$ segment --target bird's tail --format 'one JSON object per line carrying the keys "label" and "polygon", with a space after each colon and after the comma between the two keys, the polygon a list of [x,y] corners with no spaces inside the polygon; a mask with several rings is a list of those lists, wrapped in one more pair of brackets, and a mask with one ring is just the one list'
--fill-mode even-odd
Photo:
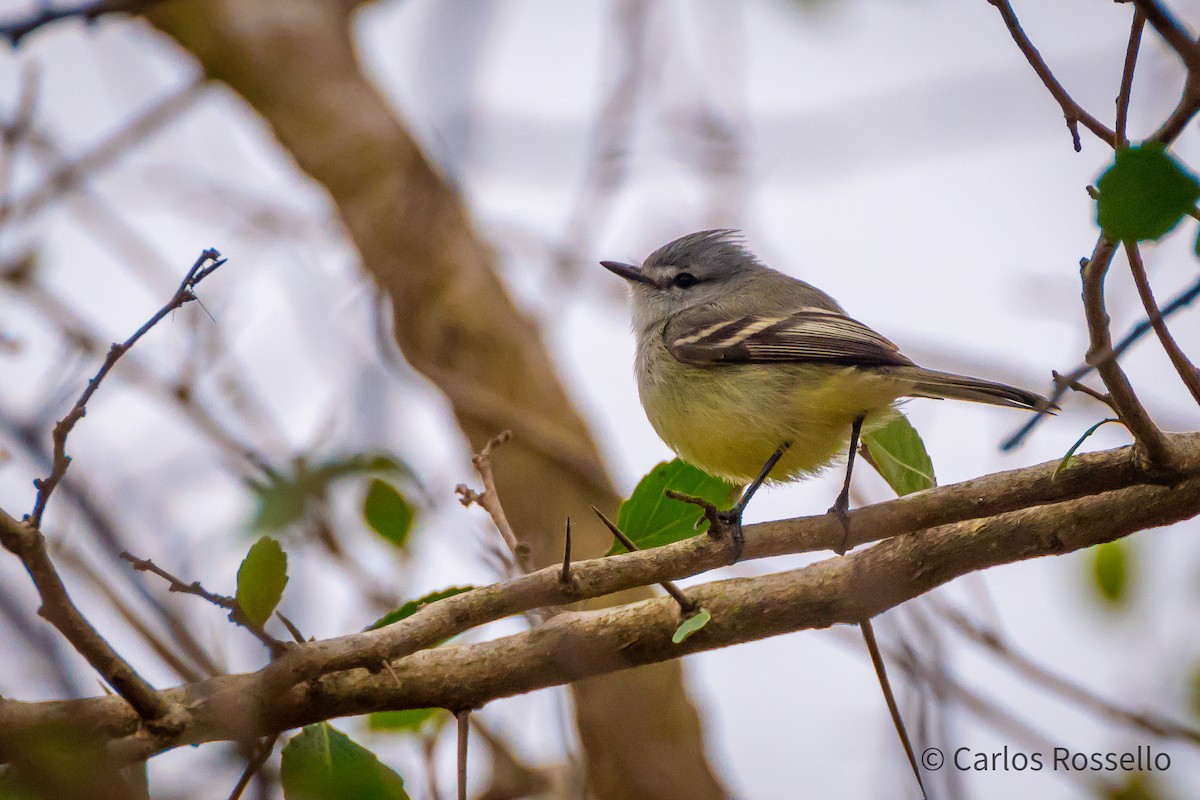
{"label": "bird's tail", "polygon": [[909,396],[939,399],[956,399],[1002,406],[1042,411],[1054,411],[1058,407],[1039,394],[1002,383],[916,367],[906,371],[905,377],[914,380],[914,387]]}

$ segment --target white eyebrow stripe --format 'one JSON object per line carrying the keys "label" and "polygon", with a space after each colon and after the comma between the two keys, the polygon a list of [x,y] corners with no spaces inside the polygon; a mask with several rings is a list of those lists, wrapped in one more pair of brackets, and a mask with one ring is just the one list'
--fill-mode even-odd
{"label": "white eyebrow stripe", "polygon": [[741,329],[722,341],[716,342],[713,346],[719,348],[724,348],[732,346],[761,331],[786,319],[786,317],[762,317],[748,322]]}
{"label": "white eyebrow stripe", "polygon": [[674,344],[677,346],[682,345],[693,344],[723,328],[736,324],[742,321],[741,319],[732,319],[718,322],[691,335],[683,338],[677,339]]}

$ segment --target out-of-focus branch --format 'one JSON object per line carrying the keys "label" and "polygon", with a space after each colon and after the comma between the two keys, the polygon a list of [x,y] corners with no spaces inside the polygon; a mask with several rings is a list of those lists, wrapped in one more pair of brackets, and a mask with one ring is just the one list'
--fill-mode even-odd
{"label": "out-of-focus branch", "polygon": [[34,3],[36,11],[26,16],[0,21],[0,35],[7,39],[12,47],[17,47],[25,37],[42,27],[67,19],[76,18],[80,19],[86,24],[91,24],[104,15],[116,13],[135,13],[147,7],[158,0],[93,0],[76,5],[57,8],[46,2]]}
{"label": "out-of-focus branch", "polygon": [[[1092,372],[1096,368],[1085,361],[1070,372],[1055,378],[1049,398],[1052,404],[1057,404],[1072,386]],[[1200,277],[1187,288],[1171,300],[1161,311],[1162,319],[1167,319],[1177,312],[1191,305],[1200,295]],[[1153,329],[1149,320],[1144,320],[1132,327],[1112,349],[1110,356],[1113,360],[1119,359],[1125,351]],[[1027,437],[1048,415],[1048,411],[1039,411],[1028,420],[1000,445],[1004,451],[1012,450],[1022,444]]]}
{"label": "out-of-focus branch", "polygon": [[1074,148],[1077,152],[1081,150],[1081,144],[1078,126],[1081,123],[1100,139],[1114,148],[1117,142],[1115,133],[1074,101],[1063,86],[1054,75],[1036,47],[1025,33],[1008,0],[988,0],[999,12],[1014,41],[1045,86],[1060,106],[1072,136]]}
{"label": "out-of-focus branch", "polygon": [[1184,353],[1167,327],[1166,323],[1154,297],[1140,252],[1136,243],[1126,242],[1125,248],[1135,284],[1149,320],[1162,346],[1180,377],[1196,401],[1200,404],[1200,372]]}
{"label": "out-of-focus branch", "polygon": [[1150,24],[1155,30],[1181,58],[1191,74],[1200,74],[1200,47],[1186,28],[1170,11],[1157,0],[1133,0],[1139,12],[1145,15]]}
{"label": "out-of-focus branch", "polygon": [[1127,128],[1128,113],[1134,73],[1141,42],[1142,34],[1146,20],[1144,11],[1138,7],[1135,11],[1132,21],[1123,68],[1121,84],[1116,101],[1116,115],[1115,128],[1116,146],[1120,148],[1128,145]]}

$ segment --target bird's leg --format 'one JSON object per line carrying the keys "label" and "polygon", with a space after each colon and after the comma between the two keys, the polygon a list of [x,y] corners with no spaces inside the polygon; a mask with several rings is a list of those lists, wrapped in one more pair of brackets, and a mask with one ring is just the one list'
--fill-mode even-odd
{"label": "bird's leg", "polygon": [[861,414],[852,422],[848,459],[843,487],[828,513],[833,513],[838,517],[843,529],[843,537],[840,547],[835,551],[839,556],[845,553],[849,540],[850,529],[849,510],[849,494],[851,483],[852,472],[865,414]]}
{"label": "bird's leg", "polygon": [[766,462],[754,480],[748,485],[735,505],[727,511],[721,511],[718,516],[731,533],[731,539],[734,545],[734,563],[740,558],[744,545],[744,534],[742,526],[742,515],[749,502],[765,481],[772,470],[777,464],[791,444],[790,440],[781,444]]}

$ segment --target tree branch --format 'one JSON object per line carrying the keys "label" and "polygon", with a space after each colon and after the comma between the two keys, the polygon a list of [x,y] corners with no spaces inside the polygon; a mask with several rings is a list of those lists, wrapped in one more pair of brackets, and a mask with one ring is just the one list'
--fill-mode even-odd
{"label": "tree branch", "polygon": [[1167,438],[1156,425],[1138,399],[1124,371],[1112,356],[1113,349],[1104,297],[1104,281],[1116,247],[1102,233],[1091,256],[1080,264],[1083,287],[1083,300],[1090,342],[1089,350],[1085,360],[1094,367],[1104,382],[1119,418],[1129,431],[1148,462],[1158,467],[1170,469],[1173,455],[1170,451]]}
{"label": "tree branch", "polygon": [[[568,598],[557,566],[431,604],[407,619],[380,630],[299,645],[258,673],[220,677],[162,692],[167,701],[191,704],[195,722],[174,738],[135,736],[114,745],[122,758],[137,759],[173,746],[253,734],[264,735],[321,719],[376,710],[437,706],[458,709],[479,706],[496,698],[800,629],[859,622],[968,572],[1025,559],[1067,552],[1200,514],[1200,434],[1171,435],[1183,478],[1173,487],[1143,483],[1151,477],[1126,448],[1087,454],[1054,479],[1055,462],[918,493],[851,512],[860,541],[891,537],[874,547],[797,570],[763,577],[718,581],[689,588],[689,597],[713,613],[713,622],[678,646],[670,642],[679,618],[674,599],[659,598],[603,611],[563,612],[533,631],[476,645],[436,647],[449,635],[504,616],[658,581],[685,577],[725,563],[723,546],[703,535],[662,548],[573,563],[575,587]],[[112,698],[42,703],[0,702],[0,731],[19,733],[44,722],[76,719],[101,736],[115,738],[134,734],[137,717]],[[827,549],[842,539],[841,524],[822,516],[747,526],[746,558]],[[378,666],[392,658],[390,671]]]}
{"label": "tree branch", "polygon": [[1081,149],[1081,144],[1078,126],[1081,123],[1100,139],[1112,147],[1116,147],[1117,139],[1114,133],[1072,99],[1063,86],[1054,75],[1040,53],[1023,30],[1009,1],[1005,0],[988,0],[1000,13],[1014,41],[1038,76],[1061,108],[1072,136],[1074,148],[1078,153]]}
{"label": "tree branch", "polygon": [[1172,364],[1196,402],[1200,404],[1200,373],[1180,347],[1167,327],[1165,321],[1154,297],[1140,252],[1136,243],[1126,242],[1125,249],[1134,281],[1147,316],[1163,348],[1166,352]]}

